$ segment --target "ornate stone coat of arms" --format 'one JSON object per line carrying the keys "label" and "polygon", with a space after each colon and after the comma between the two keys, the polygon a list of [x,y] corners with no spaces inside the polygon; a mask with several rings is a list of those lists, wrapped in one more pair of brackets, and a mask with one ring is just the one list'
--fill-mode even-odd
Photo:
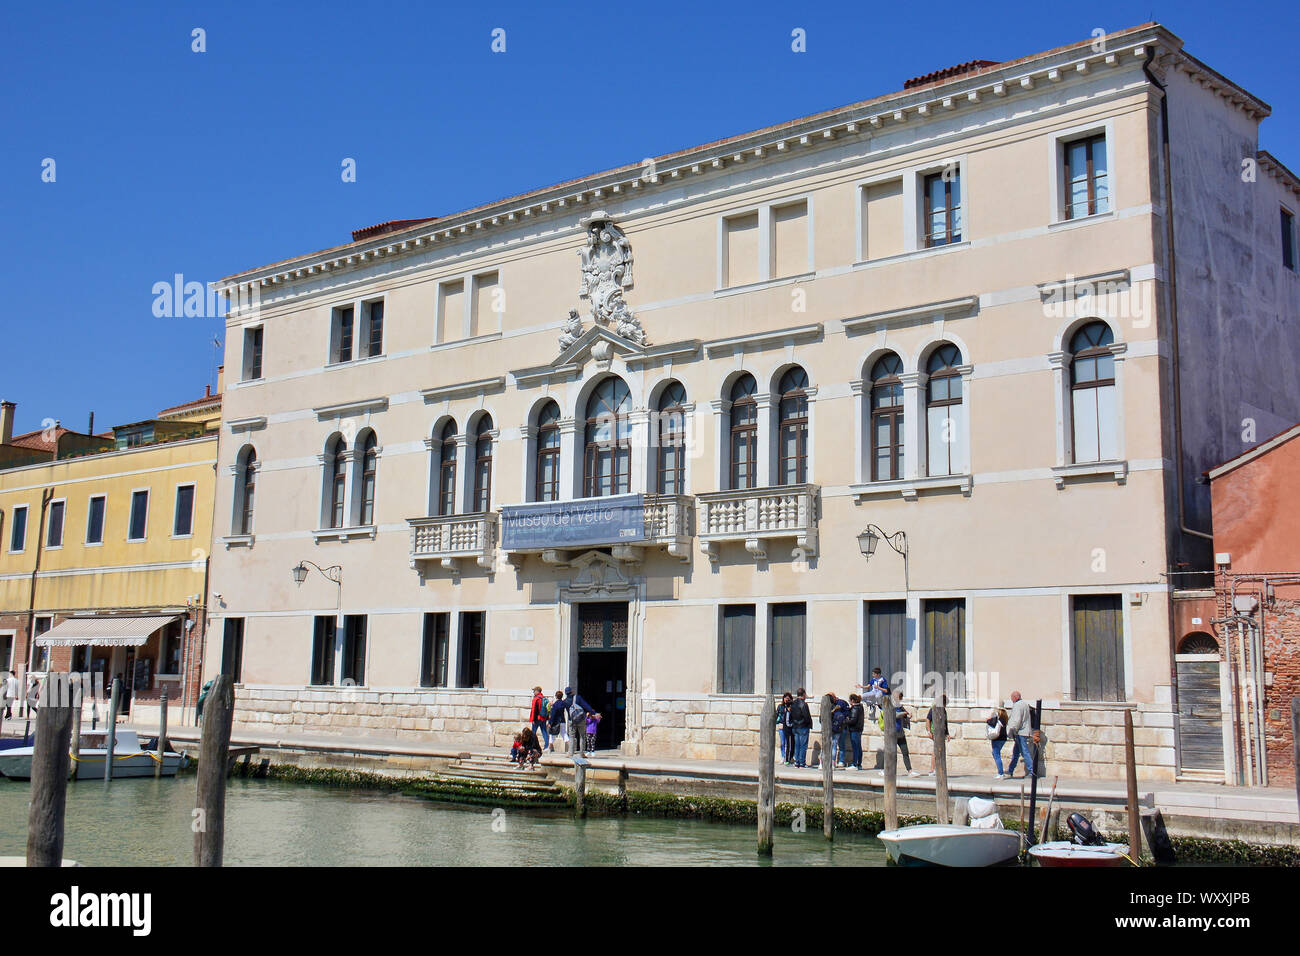
{"label": "ornate stone coat of arms", "polygon": [[[596,213],[586,220],[586,246],[579,252],[582,272],[579,292],[581,297],[589,300],[591,308],[586,317],[596,324],[608,328],[621,337],[642,346],[647,343],[644,331],[624,299],[624,290],[632,286],[632,259],[631,246],[621,229],[604,213]],[[576,309],[571,309],[558,342],[562,351],[572,345],[583,332],[583,318]]]}

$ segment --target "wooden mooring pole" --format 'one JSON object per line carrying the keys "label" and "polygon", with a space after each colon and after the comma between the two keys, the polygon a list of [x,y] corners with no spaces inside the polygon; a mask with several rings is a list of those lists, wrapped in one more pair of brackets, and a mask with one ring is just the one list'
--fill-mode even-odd
{"label": "wooden mooring pole", "polygon": [[160,778],[165,754],[167,750],[166,740],[167,732],[168,697],[164,691],[160,696],[160,727],[155,754],[154,775],[156,779]]}
{"label": "wooden mooring pole", "polygon": [[222,674],[215,679],[207,700],[202,724],[197,782],[197,802],[193,828],[195,833],[194,864],[203,867],[221,867],[223,859],[225,794],[229,744],[233,719],[234,701],[232,677]]}
{"label": "wooden mooring pole", "polygon": [[1041,759],[1039,745],[1037,741],[1037,732],[1041,726],[1042,702],[1040,698],[1031,710],[1031,744],[1029,752],[1033,766],[1025,768],[1030,772],[1030,796],[1028,818],[1028,846],[1034,846],[1037,842],[1036,811],[1037,803],[1037,781],[1039,776]]}
{"label": "wooden mooring pole", "polygon": [[822,695],[820,711],[821,730],[824,820],[823,818],[823,831],[826,839],[833,840],[834,826],[834,793],[833,772],[835,760],[832,726],[833,701],[829,695]]}
{"label": "wooden mooring pole", "polygon": [[941,823],[947,824],[951,821],[950,812],[948,780],[946,760],[947,720],[946,708],[940,695],[936,693],[931,722],[933,739],[936,786],[937,820]]}
{"label": "wooden mooring pole", "polygon": [[70,675],[73,680],[72,705],[72,721],[68,775],[69,779],[75,781],[77,777],[80,748],[80,740],[82,721],[82,709],[85,687],[80,674]]}
{"label": "wooden mooring pole", "polygon": [[1129,841],[1129,854],[1135,861],[1139,859],[1142,847],[1141,838],[1141,821],[1139,813],[1132,710],[1124,710],[1125,738],[1125,756],[1127,791],[1127,806]]}
{"label": "wooden mooring pole", "polygon": [[585,817],[586,762],[585,758],[579,753],[574,756],[575,780],[575,810],[577,817]]}
{"label": "wooden mooring pole", "polygon": [[757,850],[760,855],[771,856],[773,851],[775,816],[775,752],[776,714],[770,698],[766,698],[760,721],[760,736],[757,811]]}
{"label": "wooden mooring pole", "polygon": [[884,813],[886,830],[895,830],[898,826],[897,793],[897,774],[896,715],[892,697],[886,697],[881,704],[881,709],[884,739],[883,767],[884,773]]}
{"label": "wooden mooring pole", "polygon": [[27,866],[32,867],[58,867],[62,865],[69,756],[69,737],[72,723],[71,690],[67,674],[55,672],[46,678],[36,720],[35,740],[32,760],[27,848]]}
{"label": "wooden mooring pole", "polygon": [[104,778],[106,783],[111,782],[115,748],[115,732],[121,693],[121,680],[114,676],[112,684],[110,704],[110,710],[106,726],[107,732],[105,757]]}

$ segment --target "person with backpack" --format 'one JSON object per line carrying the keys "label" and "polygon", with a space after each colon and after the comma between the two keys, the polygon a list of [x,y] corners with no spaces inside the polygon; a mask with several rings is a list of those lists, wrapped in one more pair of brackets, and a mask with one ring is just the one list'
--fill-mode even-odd
{"label": "person with backpack", "polygon": [[865,725],[865,709],[860,696],[856,693],[850,695],[850,710],[845,722],[845,731],[851,750],[852,767],[857,770],[862,770],[862,735]]}
{"label": "person with backpack", "polygon": [[540,735],[543,750],[548,748],[550,743],[549,724],[550,704],[549,700],[544,694],[540,686],[534,686],[533,691],[533,696],[530,707],[529,722],[534,733]]}
{"label": "person with backpack", "polygon": [[995,708],[986,720],[988,738],[991,743],[992,754],[997,772],[996,779],[1002,780],[1006,778],[1002,760],[1002,752],[1007,740],[1007,727],[1008,715],[1006,710],[1002,708]]}
{"label": "person with backpack", "polygon": [[833,766],[847,768],[848,734],[845,725],[850,709],[849,704],[840,698],[833,692],[828,692],[826,696],[831,705],[832,753],[829,755]]}
{"label": "person with backpack", "polygon": [[794,756],[794,763],[797,768],[803,768],[806,764],[809,735],[812,727],[812,716],[806,700],[806,690],[802,687],[798,689],[796,698],[791,702],[790,723],[795,737]]}
{"label": "person with backpack", "polygon": [[594,708],[578,693],[571,687],[565,687],[565,694],[569,700],[566,715],[570,737],[570,753],[586,754],[588,750],[587,731],[586,727],[588,716],[596,712]]}
{"label": "person with backpack", "polygon": [[791,716],[792,695],[788,691],[783,693],[781,702],[777,707],[776,717],[780,741],[782,758],[785,766],[792,765],[794,757],[794,732],[790,722]]}
{"label": "person with backpack", "polygon": [[567,748],[569,740],[566,717],[568,704],[563,691],[556,691],[555,700],[549,704],[548,728],[550,739],[547,749],[552,753],[555,749],[554,745],[557,740],[563,741],[562,751]]}
{"label": "person with backpack", "polygon": [[[909,776],[919,776],[917,772],[912,769],[905,732],[911,725],[911,714],[903,706],[903,692],[901,688],[894,691],[895,707],[895,745],[897,750],[903,758],[905,768]],[[878,726],[884,731],[884,715],[883,710],[877,719]]]}

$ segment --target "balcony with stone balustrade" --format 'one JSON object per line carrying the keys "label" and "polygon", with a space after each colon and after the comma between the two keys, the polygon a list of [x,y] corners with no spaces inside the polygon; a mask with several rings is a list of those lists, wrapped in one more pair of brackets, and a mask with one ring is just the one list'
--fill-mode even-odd
{"label": "balcony with stone balustrade", "polygon": [[422,573],[426,562],[438,562],[443,569],[456,573],[460,571],[462,562],[473,561],[479,568],[492,569],[495,565],[498,536],[498,515],[494,512],[423,517],[407,519],[411,530],[410,562],[412,567]]}
{"label": "balcony with stone balustrade", "polygon": [[788,541],[793,559],[806,560],[817,554],[820,487],[812,484],[802,484],[704,493],[697,496],[699,512],[699,534],[701,550],[715,563],[720,559],[719,546],[731,542],[742,543],[746,551],[759,560],[766,560],[769,542]]}

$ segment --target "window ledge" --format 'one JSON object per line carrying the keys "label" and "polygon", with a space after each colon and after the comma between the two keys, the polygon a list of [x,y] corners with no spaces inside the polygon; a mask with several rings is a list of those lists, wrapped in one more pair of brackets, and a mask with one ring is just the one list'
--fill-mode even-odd
{"label": "window ledge", "polygon": [[322,529],[316,529],[312,532],[315,543],[319,544],[323,541],[336,541],[345,542],[354,538],[375,539],[377,530],[375,525],[342,528]]}
{"label": "window ledge", "polygon": [[1063,489],[1067,482],[1096,477],[1112,477],[1117,484],[1125,484],[1128,472],[1128,462],[1124,460],[1079,463],[1052,467],[1052,471],[1058,489]]}
{"label": "window ledge", "polygon": [[850,486],[850,490],[858,499],[900,496],[909,501],[916,500],[920,492],[957,489],[966,497],[970,496],[973,486],[973,476],[969,474],[959,475],[919,477],[907,479],[869,482]]}
{"label": "window ledge", "polygon": [[765,279],[740,285],[715,289],[713,294],[715,298],[722,297],[767,289],[813,279],[817,276],[815,271],[808,271],[795,275]]}
{"label": "window ledge", "polygon": [[226,535],[220,539],[225,546],[227,550],[238,547],[243,547],[252,548],[255,538],[253,534]]}
{"label": "window ledge", "polygon": [[429,351],[438,351],[487,342],[503,338],[503,333],[499,330],[465,338],[446,340],[433,344],[429,347]]}
{"label": "window ledge", "polygon": [[1048,224],[1049,231],[1067,230],[1071,228],[1084,226],[1117,218],[1116,213],[1112,210],[1104,213],[1099,213],[1088,216],[1057,220]]}
{"label": "window ledge", "polygon": [[906,260],[927,257],[970,248],[973,241],[964,239],[958,242],[928,247],[923,246],[887,256],[863,260],[853,263],[851,268],[855,270],[866,269]]}
{"label": "window ledge", "polygon": [[381,354],[350,359],[346,361],[333,361],[326,363],[322,370],[327,371],[380,362],[386,357],[382,352]]}

